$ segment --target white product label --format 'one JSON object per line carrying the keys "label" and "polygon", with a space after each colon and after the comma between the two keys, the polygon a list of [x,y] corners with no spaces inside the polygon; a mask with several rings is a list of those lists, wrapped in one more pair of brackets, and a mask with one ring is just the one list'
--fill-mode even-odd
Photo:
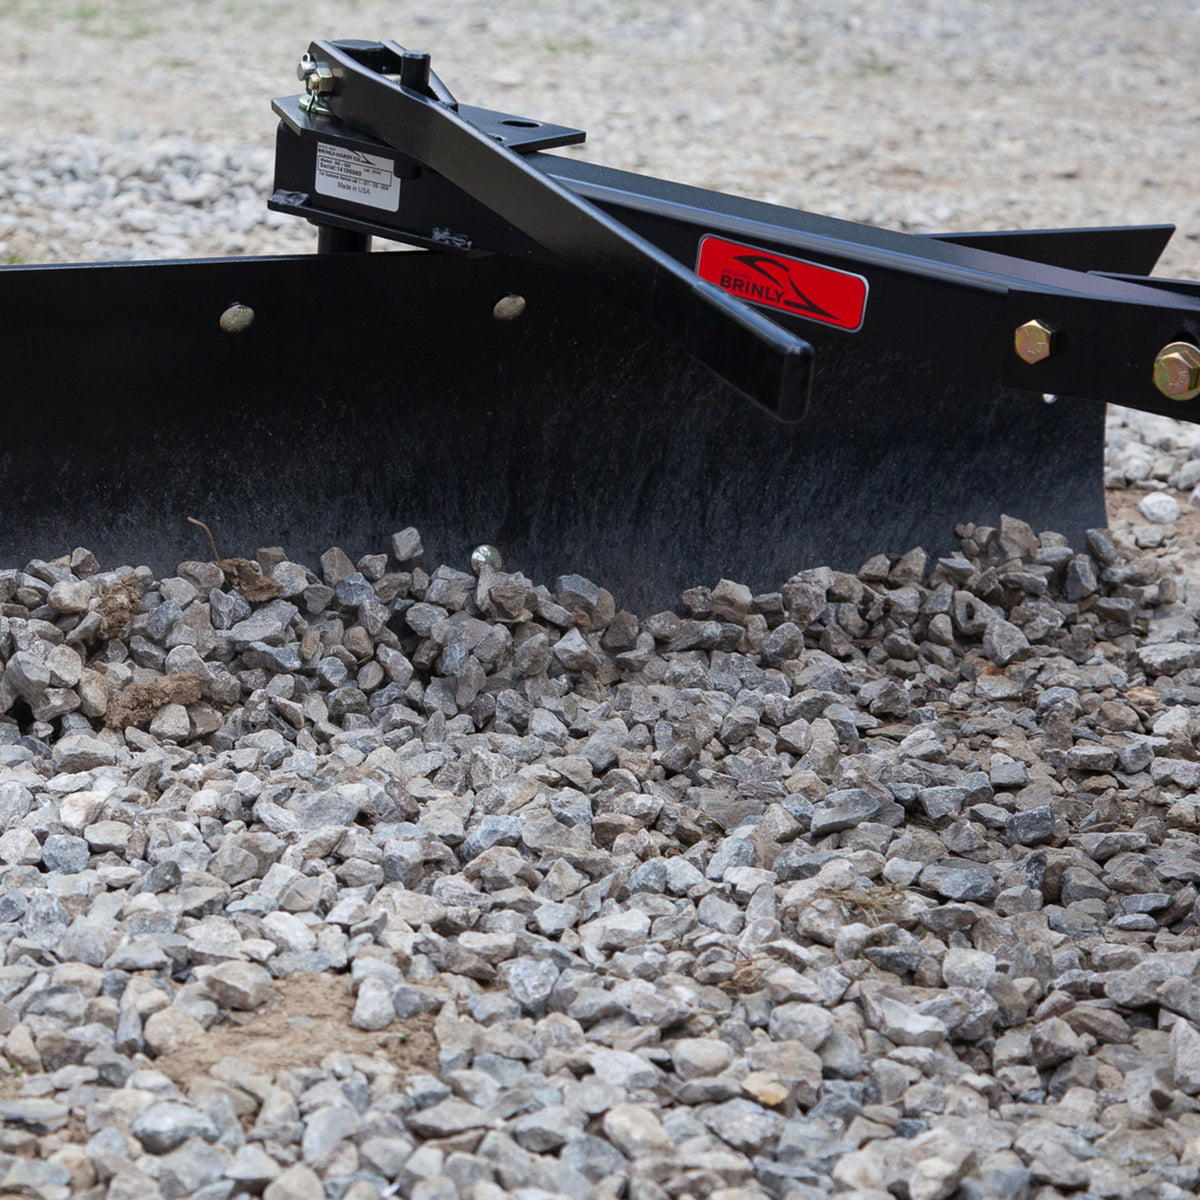
{"label": "white product label", "polygon": [[386,158],[324,143],[317,143],[315,189],[319,194],[341,198],[372,207],[394,212],[398,210],[400,183],[393,170],[393,162]]}

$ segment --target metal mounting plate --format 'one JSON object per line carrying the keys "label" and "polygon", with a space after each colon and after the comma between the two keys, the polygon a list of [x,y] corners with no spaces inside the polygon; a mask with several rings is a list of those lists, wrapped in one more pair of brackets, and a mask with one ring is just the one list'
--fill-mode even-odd
{"label": "metal mounting plate", "polygon": [[[508,148],[523,153],[529,153],[580,144],[586,140],[586,132],[579,129],[475,106],[460,104],[457,110],[459,114]],[[340,133],[338,122],[304,111],[300,106],[300,94],[273,100],[272,109],[294,133],[308,132],[323,135]],[[376,142],[382,153],[393,153],[384,143]],[[358,135],[360,141],[375,141]]]}

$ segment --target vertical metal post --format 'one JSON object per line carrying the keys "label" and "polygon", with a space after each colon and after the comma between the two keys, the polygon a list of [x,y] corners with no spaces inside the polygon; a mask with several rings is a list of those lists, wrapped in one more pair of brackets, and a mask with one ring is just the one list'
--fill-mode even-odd
{"label": "vertical metal post", "polygon": [[430,88],[431,55],[426,52],[406,49],[401,62],[400,83],[411,90],[428,95]]}
{"label": "vertical metal post", "polygon": [[317,250],[319,254],[369,252],[371,248],[372,236],[368,234],[326,225],[318,225],[318,241]]}

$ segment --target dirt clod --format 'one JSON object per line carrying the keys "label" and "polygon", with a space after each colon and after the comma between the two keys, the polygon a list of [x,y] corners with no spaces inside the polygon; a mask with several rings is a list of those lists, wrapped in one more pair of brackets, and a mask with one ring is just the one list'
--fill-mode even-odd
{"label": "dirt clod", "polygon": [[397,1022],[386,1032],[369,1032],[355,1028],[349,1021],[355,1007],[348,976],[331,973],[297,975],[276,983],[277,997],[239,1023],[228,1021],[212,1026],[205,1038],[155,1060],[155,1067],[185,1088],[198,1076],[209,1072],[215,1064],[229,1057],[241,1057],[265,1075],[314,1066],[330,1053],[371,1056],[384,1059],[403,1076],[427,1072],[437,1073],[437,1045],[433,1031],[434,1015],[427,1014]]}
{"label": "dirt clod", "polygon": [[95,609],[101,616],[100,637],[107,639],[122,637],[133,616],[145,611],[140,599],[140,589],[136,576],[128,575],[100,596]]}
{"label": "dirt clod", "polygon": [[159,709],[168,704],[190,705],[201,699],[202,682],[198,676],[188,671],[164,676],[147,685],[129,684],[117,691],[109,700],[105,721],[109,728],[123,729],[133,726],[140,728],[147,728]]}

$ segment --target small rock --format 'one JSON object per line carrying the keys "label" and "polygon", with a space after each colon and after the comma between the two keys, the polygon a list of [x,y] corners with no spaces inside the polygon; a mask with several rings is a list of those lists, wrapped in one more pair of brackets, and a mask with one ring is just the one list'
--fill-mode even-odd
{"label": "small rock", "polygon": [[207,1035],[203,1025],[193,1016],[179,1007],[172,1005],[154,1013],[146,1019],[143,1032],[146,1047],[157,1056],[168,1055],[203,1041]]}
{"label": "small rock", "polygon": [[1200,1094],[1200,1033],[1188,1019],[1178,1019],[1172,1027],[1169,1044],[1172,1073],[1175,1086],[1188,1095]]}
{"label": "small rock", "polygon": [[732,1050],[726,1043],[716,1038],[684,1038],[676,1042],[671,1048],[671,1058],[676,1073],[682,1080],[719,1075],[732,1062]]}
{"label": "small rock", "polygon": [[244,1011],[256,1009],[274,995],[271,976],[266,969],[256,964],[244,962],[228,962],[215,967],[204,978],[205,987],[212,999],[222,1007]]}
{"label": "small rock", "polygon": [[927,865],[921,872],[919,882],[935,891],[945,899],[962,902],[991,903],[999,893],[1000,886],[992,872],[988,868],[977,866],[956,866],[944,862]]}
{"label": "small rock", "polygon": [[315,1110],[308,1115],[301,1144],[301,1149],[305,1163],[317,1169],[322,1169],[339,1144],[357,1134],[363,1125],[357,1112],[344,1103],[335,1103]]}
{"label": "small rock", "polygon": [[91,585],[81,580],[69,579],[59,581],[52,586],[47,597],[47,602],[57,613],[64,614],[82,613],[87,611],[92,595]]}
{"label": "small rock", "polygon": [[997,970],[997,961],[995,955],[982,951],[960,947],[952,947],[947,951],[942,963],[942,975],[947,986],[975,989],[983,989],[990,983]]}
{"label": "small rock", "polygon": [[281,1167],[256,1144],[248,1143],[238,1149],[225,1171],[227,1177],[251,1192],[257,1192],[281,1175]]}
{"label": "small rock", "polygon": [[65,874],[77,874],[87,867],[90,855],[88,842],[83,838],[62,834],[49,834],[42,846],[42,862],[47,869]]}
{"label": "small rock", "polygon": [[643,943],[650,931],[650,918],[639,909],[629,909],[596,919],[579,926],[578,932],[581,939],[601,950],[624,950]]}
{"label": "small rock", "polygon": [[402,564],[407,563],[421,556],[424,552],[420,533],[415,527],[408,527],[392,535],[391,542],[393,556]]}
{"label": "small rock", "polygon": [[565,670],[576,672],[593,672],[599,669],[602,661],[601,657],[588,643],[581,632],[576,628],[572,628],[555,643],[552,649],[553,655]]}
{"label": "small rock", "polygon": [[52,753],[56,770],[65,773],[86,771],[96,767],[114,765],[117,757],[115,748],[107,741],[90,734],[76,733],[61,737],[54,746]]}
{"label": "small rock", "polygon": [[982,646],[984,655],[998,666],[1004,667],[1029,653],[1030,643],[1020,628],[1008,621],[997,618],[989,622],[985,631]]}
{"label": "small rock", "polygon": [[149,729],[153,735],[167,741],[178,742],[186,740],[190,734],[191,724],[187,708],[183,704],[168,703],[159,708],[150,722]]}
{"label": "small rock", "polygon": [[864,1008],[869,1023],[886,1037],[900,1045],[932,1047],[940,1044],[945,1040],[947,1032],[945,1024],[936,1018],[919,1013],[916,1009],[891,998],[864,991],[863,996]]}
{"label": "small rock", "polygon": [[1051,1018],[1041,1022],[1035,1027],[1031,1036],[1031,1058],[1034,1065],[1042,1069],[1051,1068],[1084,1051],[1084,1042],[1066,1022],[1059,1018]]}
{"label": "small rock", "polygon": [[1200,666],[1200,645],[1180,642],[1151,643],[1140,647],[1136,651],[1138,663],[1151,676],[1175,675],[1186,669]]}
{"label": "small rock", "polygon": [[65,1126],[70,1116],[70,1110],[56,1100],[44,1097],[22,1097],[17,1099],[0,1100],[0,1120],[5,1124],[40,1135],[56,1132]]}
{"label": "small rock", "polygon": [[198,1136],[213,1142],[219,1133],[209,1118],[190,1106],[172,1101],[164,1101],[150,1106],[133,1123],[131,1127],[133,1133],[149,1153],[164,1154],[176,1148],[192,1137]]}
{"label": "small rock", "polygon": [[612,1107],[604,1116],[602,1124],[606,1137],[627,1157],[633,1159],[654,1154],[671,1154],[674,1144],[658,1116],[648,1105],[623,1102]]}
{"label": "small rock", "polygon": [[1054,840],[1055,832],[1055,819],[1053,810],[1048,804],[1012,814],[1007,821],[1007,836],[1010,843],[1028,846],[1035,846],[1045,844]]}
{"label": "small rock", "polygon": [[356,1028],[372,1031],[380,1031],[385,1029],[397,1018],[390,988],[382,980],[367,978],[359,986],[354,1011],[350,1021]]}
{"label": "small rock", "polygon": [[262,1194],[264,1200],[325,1200],[325,1190],[320,1178],[311,1168],[303,1163],[297,1163],[286,1169],[266,1186]]}
{"label": "small rock", "polygon": [[476,1106],[456,1098],[448,1098],[411,1114],[404,1121],[413,1132],[422,1137],[446,1137],[469,1130],[489,1127],[491,1123],[485,1112]]}
{"label": "small rock", "polygon": [[544,1011],[546,1003],[560,975],[560,968],[551,960],[524,956],[512,960],[508,975],[508,992],[525,1012],[536,1015]]}
{"label": "small rock", "polygon": [[833,833],[856,827],[863,822],[871,820],[882,808],[881,802],[865,790],[852,789],[829,792],[824,801],[813,806],[811,833],[814,839]]}
{"label": "small rock", "polygon": [[1168,524],[1177,520],[1180,514],[1180,507],[1178,501],[1172,496],[1165,492],[1151,492],[1144,496],[1138,504],[1138,512],[1148,521],[1155,524]]}
{"label": "small rock", "polygon": [[721,1140],[738,1150],[751,1155],[761,1153],[768,1149],[778,1136],[783,1120],[778,1114],[766,1110],[759,1104],[745,1098],[736,1098],[714,1106],[703,1114],[701,1119]]}

